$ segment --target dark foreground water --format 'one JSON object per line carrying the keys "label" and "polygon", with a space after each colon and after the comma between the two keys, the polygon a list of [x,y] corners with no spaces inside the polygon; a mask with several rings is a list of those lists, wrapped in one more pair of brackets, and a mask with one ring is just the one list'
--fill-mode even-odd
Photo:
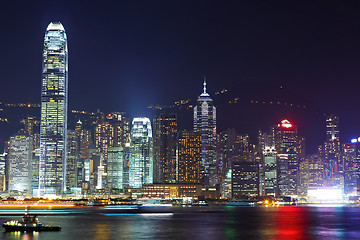
{"label": "dark foreground water", "polygon": [[[10,233],[0,232],[0,239],[21,239],[26,240],[30,239],[51,240],[73,239],[77,240],[86,239],[106,240],[111,239],[151,239],[155,240],[170,239],[192,239],[196,240],[227,239],[282,239],[286,240],[307,239],[360,239],[360,207],[282,207],[276,208],[254,207],[224,207],[225,211],[202,213],[195,213],[187,212],[171,214],[91,214],[52,216],[40,216],[39,220],[45,224],[52,225],[61,225],[64,229],[59,232],[19,233],[20,232]],[[16,217],[2,216],[0,220],[0,224]]]}

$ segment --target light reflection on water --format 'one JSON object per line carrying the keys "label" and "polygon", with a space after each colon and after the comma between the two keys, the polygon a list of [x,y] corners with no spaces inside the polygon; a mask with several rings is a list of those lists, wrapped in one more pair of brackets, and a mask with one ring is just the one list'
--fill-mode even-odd
{"label": "light reflection on water", "polygon": [[[153,214],[88,214],[68,216],[41,216],[39,221],[51,225],[61,225],[64,229],[59,232],[40,232],[22,233],[18,232],[6,233],[0,233],[0,239],[24,240],[71,239],[79,240],[86,239],[102,240],[119,239],[152,239],[156,240],[169,239],[204,239],[208,240],[217,239],[243,239],[276,240],[318,239],[322,240],[339,239],[360,239],[360,208],[356,207],[281,207],[277,208],[247,207],[225,207],[209,213],[200,212],[196,213],[187,212],[171,214],[167,213]],[[12,217],[0,217],[0,224],[14,218]]]}

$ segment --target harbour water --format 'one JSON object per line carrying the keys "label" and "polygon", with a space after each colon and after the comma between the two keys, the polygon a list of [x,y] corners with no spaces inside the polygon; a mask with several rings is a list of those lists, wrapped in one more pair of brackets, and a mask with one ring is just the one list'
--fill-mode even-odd
{"label": "harbour water", "polygon": [[[53,215],[39,216],[39,220],[46,225],[62,225],[62,232],[33,232],[29,233],[11,232],[0,232],[0,239],[19,239],[28,240],[32,239],[51,240],[73,239],[77,240],[88,239],[100,240],[125,239],[151,239],[155,240],[172,239],[195,239],[199,240],[226,239],[268,239],[272,240],[279,239],[283,240],[310,239],[360,239],[360,207],[321,206],[321,207],[219,207],[210,211],[188,211],[178,211],[174,213],[152,213],[122,214],[100,213],[96,211],[88,211],[87,213],[66,215]],[[8,216],[0,216],[0,224],[7,221],[20,217]]]}

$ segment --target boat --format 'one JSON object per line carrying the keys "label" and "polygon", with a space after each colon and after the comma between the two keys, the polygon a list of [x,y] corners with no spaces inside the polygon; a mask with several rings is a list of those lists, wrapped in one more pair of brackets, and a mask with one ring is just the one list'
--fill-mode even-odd
{"label": "boat", "polygon": [[3,223],[3,227],[6,229],[4,230],[10,232],[15,231],[19,231],[23,232],[32,231],[60,231],[62,228],[59,226],[53,226],[43,225],[42,223],[38,222],[38,219],[36,215],[32,216],[29,214],[25,213],[25,214],[22,221],[20,221],[14,220]]}

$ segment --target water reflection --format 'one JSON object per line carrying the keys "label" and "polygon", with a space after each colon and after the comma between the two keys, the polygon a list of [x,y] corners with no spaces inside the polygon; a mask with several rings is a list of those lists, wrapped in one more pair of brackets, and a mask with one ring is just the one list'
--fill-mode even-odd
{"label": "water reflection", "polygon": [[19,240],[38,240],[39,238],[39,232],[23,232],[18,231],[14,232],[4,232],[3,234],[4,238],[8,239]]}
{"label": "water reflection", "polygon": [[[317,239],[321,240],[344,239],[360,239],[360,208],[356,207],[323,208],[315,207],[280,207],[276,208],[252,207],[218,207],[219,211],[195,212],[186,211],[172,214],[117,214],[104,215],[95,213],[70,216],[44,216],[44,222],[50,225],[60,225],[64,228],[59,232],[21,233],[20,232],[2,233],[0,239],[23,240],[52,240],[73,239],[80,240],[85,239],[89,240],[110,239],[127,239],[131,240],[144,239],[166,240],[171,239],[183,239],[212,240],[223,239],[227,240],[236,239],[277,240]],[[5,221],[13,218],[5,217],[0,220]]]}
{"label": "water reflection", "polygon": [[306,209],[299,207],[278,207],[274,213],[274,218],[273,225],[275,232],[273,239],[283,240],[294,239],[292,240],[303,239],[309,239],[308,233],[309,221],[307,215]]}

